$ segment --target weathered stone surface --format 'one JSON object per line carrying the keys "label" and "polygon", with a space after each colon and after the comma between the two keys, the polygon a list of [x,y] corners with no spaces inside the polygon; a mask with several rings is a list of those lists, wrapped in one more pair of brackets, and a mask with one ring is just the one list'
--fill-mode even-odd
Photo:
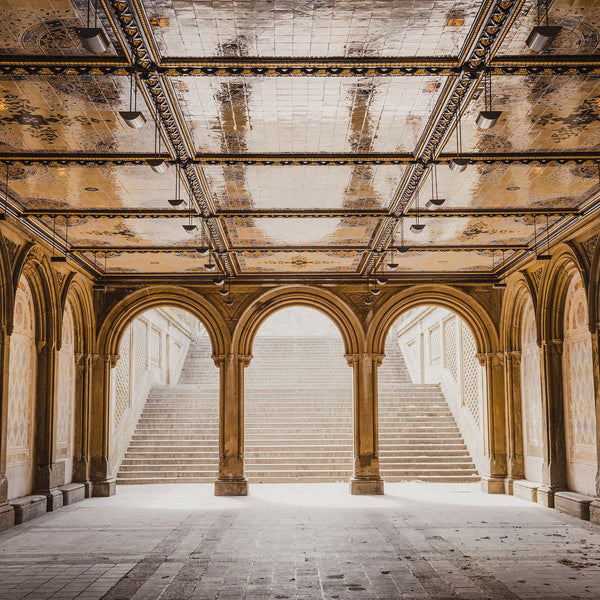
{"label": "weathered stone surface", "polygon": [[51,512],[63,507],[63,495],[60,489],[51,489],[46,495],[47,497],[47,511]]}
{"label": "weathered stone surface", "polygon": [[0,532],[10,528],[15,524],[15,516],[14,507],[9,504],[5,504],[0,506]]}
{"label": "weathered stone surface", "polygon": [[248,484],[247,480],[216,480],[214,484],[214,496],[248,496]]}
{"label": "weathered stone surface", "polygon": [[505,482],[504,478],[487,477],[483,477],[481,481],[481,488],[484,493],[491,494],[505,494]]}
{"label": "weathered stone surface", "polygon": [[547,508],[554,508],[555,504],[554,496],[556,491],[552,488],[547,486],[540,486],[537,490],[537,502],[541,505]]}
{"label": "weathered stone surface", "polygon": [[573,492],[563,491],[557,491],[554,496],[555,508],[560,511],[584,520],[590,520],[590,503],[595,499],[591,497]]}
{"label": "weathered stone surface", "polygon": [[350,493],[353,495],[380,495],[384,494],[384,481],[380,479],[362,479],[354,478],[350,480]]}
{"label": "weathered stone surface", "polygon": [[59,488],[63,496],[63,505],[67,506],[85,499],[85,485],[81,483],[71,483],[63,485]]}
{"label": "weathered stone surface", "polygon": [[21,524],[46,513],[48,500],[45,495],[31,495],[11,500],[8,503],[14,508],[15,514],[15,524]]}
{"label": "weathered stone surface", "polygon": [[529,480],[518,480],[513,482],[513,494],[515,497],[530,501],[531,502],[537,502],[537,491],[539,487],[538,483],[527,481]]}
{"label": "weathered stone surface", "polygon": [[600,525],[600,501],[597,497],[595,500],[590,503],[590,522]]}

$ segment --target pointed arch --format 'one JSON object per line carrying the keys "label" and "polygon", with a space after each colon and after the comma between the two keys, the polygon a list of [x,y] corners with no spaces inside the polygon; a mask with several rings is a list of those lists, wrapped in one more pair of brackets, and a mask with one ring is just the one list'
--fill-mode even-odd
{"label": "pointed arch", "polygon": [[[508,279],[507,288],[503,296],[500,322],[501,326],[500,336],[502,347],[505,351],[519,351],[521,348],[521,330],[523,313],[529,299],[530,299],[535,310],[537,306],[537,293],[536,288],[529,274],[525,272],[519,272]],[[537,336],[539,342],[539,329],[537,329]]]}

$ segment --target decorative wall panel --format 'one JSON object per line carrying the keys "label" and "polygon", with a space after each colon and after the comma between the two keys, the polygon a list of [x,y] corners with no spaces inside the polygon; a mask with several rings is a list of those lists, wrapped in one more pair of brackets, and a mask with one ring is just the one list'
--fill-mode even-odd
{"label": "decorative wall panel", "polygon": [[33,297],[27,280],[23,276],[19,282],[15,300],[14,328],[10,341],[8,408],[7,431],[7,470],[9,499],[31,493],[33,482],[34,452],[35,392],[36,365],[35,318]]}
{"label": "decorative wall panel", "polygon": [[461,322],[462,330],[463,354],[463,395],[465,405],[479,428],[480,424],[481,383],[480,378],[481,367],[476,357],[477,349],[474,337],[469,327],[463,322]]}
{"label": "decorative wall panel", "polygon": [[131,328],[129,327],[125,332],[121,341],[119,349],[119,359],[115,368],[113,377],[115,382],[115,429],[118,429],[125,414],[129,409],[130,405],[130,358],[131,336]]}
{"label": "decorative wall panel", "polygon": [[452,317],[444,322],[444,360],[445,366],[449,371],[454,382],[458,384],[458,377],[457,344],[457,323],[456,318]]}
{"label": "decorative wall panel", "polygon": [[[585,493],[593,489],[593,482],[588,479],[594,476],[597,463],[595,404],[591,336],[588,326],[588,316],[586,292],[579,274],[573,276],[565,301],[563,363],[564,400],[567,455],[567,474],[569,486]],[[577,468],[582,465],[593,466],[592,470]],[[589,471],[590,475],[586,478],[585,473]]]}
{"label": "decorative wall panel", "polygon": [[528,299],[523,312],[521,335],[521,388],[524,449],[527,455],[537,457],[543,457],[542,432],[542,396],[539,348],[537,342],[537,334],[534,310],[532,300]]}

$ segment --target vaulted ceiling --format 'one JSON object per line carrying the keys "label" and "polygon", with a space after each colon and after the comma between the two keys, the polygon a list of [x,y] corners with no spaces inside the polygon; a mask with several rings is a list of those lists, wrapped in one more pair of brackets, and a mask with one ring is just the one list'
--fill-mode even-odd
{"label": "vaulted ceiling", "polygon": [[[600,149],[600,0],[550,0],[550,22],[563,28],[547,51],[535,55],[524,43],[537,20],[537,4],[529,0],[436,0],[99,0],[99,22],[111,44],[103,55],[87,53],[76,32],[87,24],[87,0],[0,0],[0,174],[8,177],[7,213],[96,275],[213,277],[199,251],[208,244],[220,271],[235,278],[365,277],[398,262],[394,277],[456,276],[489,278],[543,250],[546,240],[574,227],[598,208]],[[491,72],[493,105],[503,113],[493,129],[480,130],[474,121],[484,107],[483,76]],[[138,102],[148,121],[142,129],[129,129],[118,113],[129,108],[131,73],[139,85]],[[171,165],[166,173],[154,173],[146,163],[158,153]],[[447,165],[458,152],[470,162],[464,172],[451,171]],[[426,208],[436,179],[442,207]],[[171,207],[178,176],[184,203]],[[410,229],[417,219],[426,227],[418,233]],[[190,222],[198,226],[190,233],[181,226]]]}

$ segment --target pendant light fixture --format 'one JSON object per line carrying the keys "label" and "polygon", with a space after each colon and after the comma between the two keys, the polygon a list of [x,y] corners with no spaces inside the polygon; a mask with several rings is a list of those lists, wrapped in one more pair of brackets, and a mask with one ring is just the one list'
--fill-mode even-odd
{"label": "pendant light fixture", "polygon": [[[493,286],[494,289],[506,289],[507,285],[504,279],[504,276],[500,276],[499,279],[494,281]],[[505,255],[505,249],[501,250],[502,254],[502,261],[501,266],[504,267]],[[493,265],[493,272],[495,269],[495,251],[492,251]]]}
{"label": "pendant light fixture", "polygon": [[543,254],[539,254],[537,251],[537,241],[538,237],[537,232],[537,215],[533,215],[534,231],[534,243],[533,248],[536,253],[536,260],[544,261],[548,261],[551,258],[548,253],[548,255]]}
{"label": "pendant light fixture", "polygon": [[193,214],[192,207],[191,198],[188,194],[188,222],[183,225],[184,230],[189,233],[192,233],[197,228],[196,224],[193,223]]}
{"label": "pendant light fixture", "polygon": [[492,105],[492,91],[491,70],[489,64],[489,53],[488,55],[488,63],[485,68],[483,76],[484,94],[484,110],[479,112],[476,121],[477,126],[481,129],[489,129],[494,127],[503,111],[493,110]]}
{"label": "pendant light fixture", "polygon": [[440,198],[439,195],[438,183],[437,174],[437,164],[433,163],[430,174],[431,182],[431,197],[426,204],[426,208],[430,209],[434,209],[442,206],[445,202],[445,198]]}
{"label": "pendant light fixture", "polygon": [[465,170],[469,164],[469,160],[463,157],[462,156],[462,136],[461,113],[461,96],[458,95],[456,114],[457,123],[455,128],[456,132],[457,153],[456,157],[452,158],[449,164],[450,169],[456,172],[461,172]]}
{"label": "pendant light fixture", "polygon": [[550,246],[549,225],[549,216],[545,214],[546,222],[546,243],[547,241],[546,248],[546,253],[542,253],[537,255],[537,260],[542,261],[550,261],[552,257],[550,253]]}
{"label": "pendant light fixture", "polygon": [[176,165],[175,178],[175,197],[171,199],[168,199],[169,204],[174,207],[180,206],[183,202],[180,191],[181,191],[180,172],[180,165],[177,161]]}
{"label": "pendant light fixture", "polygon": [[160,159],[162,137],[160,134],[160,129],[158,117],[158,111],[155,121],[155,130],[154,151],[155,157],[147,161],[148,166],[155,172],[161,174],[165,173],[169,167],[169,163],[161,158]]}
{"label": "pendant light fixture", "polygon": [[209,254],[210,250],[208,243],[205,238],[203,230],[199,228],[199,243],[196,249],[198,253],[202,256],[206,256]]}
{"label": "pendant light fixture", "polygon": [[404,230],[404,215],[401,219],[400,226],[401,242],[400,246],[397,248],[400,253],[406,253],[409,249],[409,247],[405,245]]}
{"label": "pendant light fixture", "polygon": [[374,296],[378,296],[381,292],[381,291],[379,288],[375,287],[371,287],[372,284],[370,283],[368,284],[370,293]]}
{"label": "pendant light fixture", "polygon": [[130,80],[129,107],[129,111],[119,111],[120,116],[128,126],[134,129],[138,129],[144,126],[146,122],[146,118],[142,112],[137,110],[137,79],[135,75],[136,66],[135,61],[131,69]]}
{"label": "pendant light fixture", "polygon": [[213,279],[213,281],[214,284],[219,287],[223,286],[225,284],[225,280],[224,277],[220,276],[217,277]]}
{"label": "pendant light fixture", "polygon": [[94,25],[91,27],[90,13],[91,9],[91,0],[88,0],[87,7],[87,23],[85,28],[77,28],[77,34],[84,47],[90,52],[94,54],[102,54],[108,49],[109,45],[108,39],[103,29],[98,27],[98,0],[94,0]]}
{"label": "pendant light fixture", "polygon": [[[537,0],[537,25],[532,30],[526,41],[526,45],[533,51],[537,53],[541,53],[549,47],[562,30],[562,26],[550,26],[548,14],[548,0]],[[543,25],[541,25],[542,21],[542,11],[543,13]]]}
{"label": "pendant light fixture", "polygon": [[216,264],[213,262],[212,257],[212,253],[209,252],[209,255],[208,262],[204,265],[206,270],[211,272],[216,270]]}
{"label": "pendant light fixture", "polygon": [[228,281],[224,280],[224,285],[222,284],[219,290],[219,294],[223,296],[228,296],[230,291],[230,284]]}
{"label": "pendant light fixture", "polygon": [[6,165],[5,184],[4,196],[2,204],[3,204],[2,209],[3,209],[0,215],[0,221],[6,220],[7,212],[7,206],[9,195],[9,164],[7,161]]}
{"label": "pendant light fixture", "polygon": [[420,222],[420,193],[421,192],[417,191],[416,202],[416,218],[415,223],[411,224],[410,229],[413,233],[418,233],[422,232],[425,227],[425,224]]}
{"label": "pendant light fixture", "polygon": [[398,268],[399,264],[394,260],[394,249],[392,246],[391,253],[390,261],[387,265],[387,266],[389,270],[394,271]]}
{"label": "pendant light fixture", "polygon": [[[52,255],[49,260],[53,263],[66,263],[67,259],[65,255],[56,255],[55,253],[57,241],[56,230],[56,215],[53,216],[53,239],[54,243],[52,249]],[[65,218],[66,226],[65,243],[68,244],[68,217]]]}

